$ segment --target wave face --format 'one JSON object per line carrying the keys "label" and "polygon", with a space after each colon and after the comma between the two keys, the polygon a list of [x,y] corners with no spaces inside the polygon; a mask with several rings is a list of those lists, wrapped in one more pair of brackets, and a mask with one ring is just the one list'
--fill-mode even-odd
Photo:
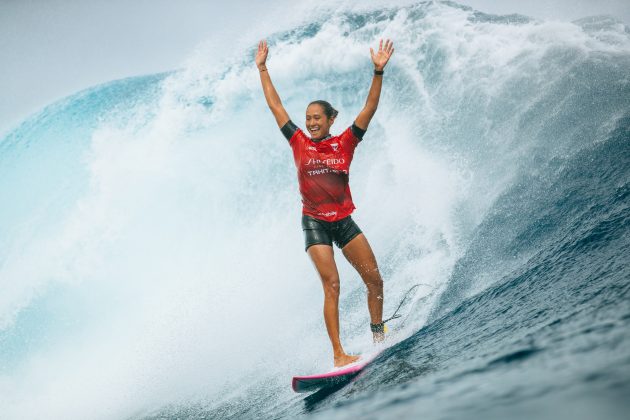
{"label": "wave face", "polygon": [[[401,295],[414,284],[421,283],[398,325],[394,344],[355,382],[331,395],[295,396],[288,383],[293,374],[329,369],[331,356],[321,314],[322,289],[302,247],[297,183],[290,152],[265,105],[250,50],[238,51],[216,63],[193,56],[181,71],[116,81],[81,92],[46,108],[0,140],[0,407],[7,418],[293,418],[304,414],[324,418],[591,417],[618,417],[629,408],[630,372],[629,192],[630,166],[630,33],[621,23],[604,16],[568,23],[536,21],[520,15],[493,16],[448,2],[427,2],[410,6],[357,12],[339,10],[319,13],[317,21],[271,36],[270,73],[293,121],[302,122],[305,105],[313,99],[327,99],[341,111],[332,131],[347,128],[363,105],[372,76],[368,50],[382,36],[395,40],[396,52],[387,70],[380,108],[355,156],[351,179],[357,221],[373,245],[385,279],[386,314],[394,310]],[[344,346],[355,353],[371,348],[364,288],[355,271],[338,257],[342,281],[341,316]]]}

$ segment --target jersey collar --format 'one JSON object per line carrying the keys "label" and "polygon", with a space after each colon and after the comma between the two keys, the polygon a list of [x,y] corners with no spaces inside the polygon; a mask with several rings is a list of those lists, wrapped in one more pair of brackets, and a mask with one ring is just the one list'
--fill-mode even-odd
{"label": "jersey collar", "polygon": [[330,135],[329,133],[326,137],[316,140],[315,140],[311,138],[311,141],[315,143],[319,143],[328,139],[332,137],[331,133]]}

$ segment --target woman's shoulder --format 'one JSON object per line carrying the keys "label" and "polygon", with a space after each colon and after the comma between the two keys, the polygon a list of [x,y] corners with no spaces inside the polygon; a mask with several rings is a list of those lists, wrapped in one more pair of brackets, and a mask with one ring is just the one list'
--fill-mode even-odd
{"label": "woman's shoulder", "polygon": [[303,141],[308,138],[304,131],[290,120],[280,129],[282,133],[290,144],[293,144],[296,139]]}
{"label": "woman's shoulder", "polygon": [[356,143],[360,142],[362,138],[364,132],[362,133],[357,130],[355,130],[355,126],[353,123],[352,125],[348,127],[342,132],[336,136],[335,137],[339,139],[341,141],[352,141]]}

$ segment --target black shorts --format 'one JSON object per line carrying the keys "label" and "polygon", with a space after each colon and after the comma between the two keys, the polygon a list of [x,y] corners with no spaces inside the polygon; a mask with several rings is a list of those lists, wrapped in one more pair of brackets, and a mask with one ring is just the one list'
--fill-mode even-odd
{"label": "black shorts", "polygon": [[350,216],[335,222],[329,222],[313,218],[312,216],[302,215],[302,225],[305,241],[305,251],[311,246],[317,244],[324,244],[332,246],[333,242],[341,249],[357,236],[363,232],[360,229]]}

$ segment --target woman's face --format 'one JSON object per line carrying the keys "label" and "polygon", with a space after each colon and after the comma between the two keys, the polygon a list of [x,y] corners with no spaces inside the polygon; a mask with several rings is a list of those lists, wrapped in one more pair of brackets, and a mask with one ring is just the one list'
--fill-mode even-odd
{"label": "woman's face", "polygon": [[329,135],[330,128],[334,122],[334,118],[328,118],[325,114],[322,106],[318,104],[312,104],[307,107],[306,114],[306,127],[310,134],[312,139],[316,140],[321,139]]}

